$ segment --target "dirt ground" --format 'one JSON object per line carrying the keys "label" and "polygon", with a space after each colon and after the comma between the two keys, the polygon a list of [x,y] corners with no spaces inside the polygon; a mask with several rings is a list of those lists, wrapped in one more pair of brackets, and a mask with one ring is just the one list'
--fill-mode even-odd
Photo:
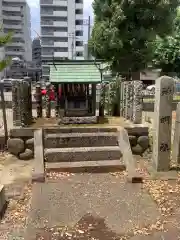
{"label": "dirt ground", "polygon": [[[128,239],[133,240],[167,240],[171,239],[176,240],[180,239],[180,231],[179,227],[180,215],[180,203],[179,199],[180,191],[180,176],[177,179],[172,181],[152,180],[145,180],[142,186],[148,193],[156,204],[161,215],[161,218],[157,218],[152,224],[143,228],[137,225],[132,230],[130,235],[122,235],[117,238],[110,233],[104,231],[104,226],[101,230],[100,228],[104,223],[96,221],[95,226],[96,224],[95,230],[91,230],[95,223],[88,222],[89,218],[85,219],[86,224],[82,226],[82,222],[70,229],[68,227],[56,226],[51,228],[41,229],[35,240],[68,240],[72,239],[77,240],[89,240],[88,236],[92,236],[91,240],[102,240],[109,239],[124,240]],[[0,153],[0,182],[5,185],[7,195],[9,200],[9,204],[5,215],[0,224],[0,240],[24,240],[25,229],[30,210],[32,195],[32,184],[30,183],[33,165],[33,160],[27,161],[18,160],[16,157],[6,153]],[[68,182],[72,174],[52,173],[48,178],[52,181],[59,181],[67,179]],[[119,118],[109,118],[109,123],[100,123],[104,126],[116,126],[124,124],[124,120]],[[147,176],[146,164],[138,164],[138,171]],[[124,179],[126,172],[121,173],[108,173],[114,176],[115,179],[120,178]],[[39,120],[38,126],[51,124],[55,120],[51,119],[50,121],[48,120],[44,123]],[[100,234],[102,229],[103,231],[102,238],[97,238]],[[175,112],[172,113],[173,119],[174,121],[176,117]],[[146,163],[146,160],[140,159],[145,163]],[[170,237],[166,237],[169,232]]]}

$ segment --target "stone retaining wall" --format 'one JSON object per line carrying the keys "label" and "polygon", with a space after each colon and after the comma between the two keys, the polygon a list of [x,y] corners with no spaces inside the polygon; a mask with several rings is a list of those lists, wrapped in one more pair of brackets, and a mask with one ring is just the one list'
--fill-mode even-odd
{"label": "stone retaining wall", "polygon": [[[34,131],[38,129],[34,128],[27,128],[17,127],[10,130],[9,138],[8,143],[8,151],[12,154],[16,155],[19,159],[26,160],[32,159],[34,156]],[[146,127],[140,124],[137,124],[137,126],[132,126],[124,128],[127,130],[132,151],[132,153],[138,155],[142,155],[149,147],[148,127]],[[49,130],[53,129],[53,133],[55,131],[55,127],[53,128],[46,128],[45,127],[46,131],[51,131]],[[82,129],[84,133],[84,128],[77,128],[80,133]],[[115,132],[116,132],[116,128],[114,127],[111,129]],[[92,128],[87,128],[89,133]],[[62,128],[63,133],[66,128]],[[107,128],[108,132],[110,128]],[[72,129],[69,129],[70,133]],[[57,132],[58,130],[60,128],[57,128]],[[99,132],[100,130],[102,128],[99,128]],[[96,129],[98,128],[97,126]],[[68,127],[67,130],[68,131]]]}

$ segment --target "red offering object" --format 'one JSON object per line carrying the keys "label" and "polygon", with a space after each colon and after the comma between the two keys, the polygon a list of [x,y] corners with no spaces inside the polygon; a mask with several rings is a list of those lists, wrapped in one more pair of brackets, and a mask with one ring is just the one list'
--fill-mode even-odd
{"label": "red offering object", "polygon": [[49,99],[51,101],[55,101],[55,95],[54,90],[51,89]]}
{"label": "red offering object", "polygon": [[42,95],[46,95],[47,91],[46,89],[42,89],[41,92]]}

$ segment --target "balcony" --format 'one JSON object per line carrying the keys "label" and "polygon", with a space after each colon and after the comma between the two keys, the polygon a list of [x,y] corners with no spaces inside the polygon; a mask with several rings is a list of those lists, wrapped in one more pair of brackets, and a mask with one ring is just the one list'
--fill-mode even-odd
{"label": "balcony", "polygon": [[13,38],[20,38],[24,39],[24,35],[21,33],[15,33],[14,35],[13,33]]}
{"label": "balcony", "polygon": [[52,16],[53,15],[53,11],[41,11],[40,14],[42,16]]}
{"label": "balcony", "polygon": [[68,52],[55,52],[54,55],[54,57],[68,57]]}
{"label": "balcony", "polygon": [[40,0],[40,5],[52,5],[53,4],[53,0]]}
{"label": "balcony", "polygon": [[76,3],[75,6],[76,9],[83,9],[83,3]]}
{"label": "balcony", "polygon": [[68,25],[68,23],[67,22],[59,21],[54,21],[53,24],[53,26],[62,27],[67,27]]}
{"label": "balcony", "polygon": [[46,49],[47,50],[46,48],[53,48],[54,46],[53,42],[52,44],[44,43],[46,44],[42,44],[42,49]]}
{"label": "balcony", "polygon": [[18,24],[20,25],[16,24],[18,25],[5,24],[3,25],[4,29],[16,30],[15,29],[19,30],[22,29],[22,25]]}
{"label": "balcony", "polygon": [[42,32],[42,34],[40,35],[45,36],[50,36],[48,37],[54,36],[54,32],[50,32],[46,31],[47,32]]}
{"label": "balcony", "polygon": [[84,47],[82,46],[76,46],[76,51],[79,52],[83,52],[84,51]]}
{"label": "balcony", "polygon": [[[12,3],[14,1],[10,0],[3,0],[3,2],[8,3]],[[24,3],[26,1],[22,0],[18,0],[18,3]]]}
{"label": "balcony", "polygon": [[42,47],[50,47],[54,46],[54,41],[52,40],[48,40],[50,41],[42,41],[41,44]]}
{"label": "balcony", "polygon": [[67,1],[61,0],[63,1],[55,0],[41,0],[40,3],[41,6],[53,6],[51,5],[56,6],[67,6]]}
{"label": "balcony", "polygon": [[76,20],[83,20],[83,14],[76,14]]}
{"label": "balcony", "polygon": [[54,32],[54,36],[57,37],[68,37],[68,33],[66,32]]}
{"label": "balcony", "polygon": [[3,6],[2,9],[3,11],[16,12],[21,12],[21,8],[19,7],[9,7]]}
{"label": "balcony", "polygon": [[65,48],[63,47],[67,48],[68,46],[68,42],[54,42],[54,47],[60,47]]}
{"label": "balcony", "polygon": [[22,17],[20,16],[3,16],[3,19],[6,20],[12,20],[21,21],[22,19]]}
{"label": "balcony", "polygon": [[24,52],[18,51],[12,51],[8,50],[7,52],[6,50],[6,55],[9,56],[23,56],[24,54]]}
{"label": "balcony", "polygon": [[46,52],[42,53],[42,58],[52,58],[53,56],[53,52]]}
{"label": "balcony", "polygon": [[75,29],[76,27],[76,30],[81,31],[83,31],[83,25],[76,25]]}
{"label": "balcony", "polygon": [[41,27],[45,26],[48,27],[48,26],[51,27],[53,26],[53,21],[41,21]]}
{"label": "balcony", "polygon": [[56,6],[67,6],[67,1],[62,1],[64,0],[61,1],[57,0],[53,0],[53,5]]}
{"label": "balcony", "polygon": [[13,43],[6,44],[6,46],[15,47],[24,47],[24,43],[20,42],[11,42]]}
{"label": "balcony", "polygon": [[53,16],[57,16],[60,17],[58,16],[67,17],[67,11],[54,11],[53,14]]}

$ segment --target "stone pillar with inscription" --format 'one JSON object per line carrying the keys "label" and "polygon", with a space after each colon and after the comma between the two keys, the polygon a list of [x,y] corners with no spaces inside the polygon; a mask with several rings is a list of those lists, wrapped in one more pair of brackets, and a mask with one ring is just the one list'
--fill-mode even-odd
{"label": "stone pillar with inscription", "polygon": [[133,94],[134,98],[133,96],[133,118],[132,116],[133,123],[138,124],[142,123],[142,104],[143,106],[142,94],[143,86],[142,81],[138,80],[134,81],[133,82],[133,86],[134,84],[133,90],[134,88]]}
{"label": "stone pillar with inscription", "polygon": [[124,118],[127,118],[127,105],[128,91],[128,83],[126,80],[124,83]]}
{"label": "stone pillar with inscription", "polygon": [[174,136],[173,140],[172,153],[172,160],[178,164],[180,164],[180,101],[177,105],[176,114],[176,118],[174,130]]}
{"label": "stone pillar with inscription", "polygon": [[133,85],[132,81],[129,81],[128,88],[129,97],[128,110],[128,119],[131,120],[132,120],[133,116]]}
{"label": "stone pillar with inscription", "polygon": [[123,116],[124,102],[124,83],[125,82],[121,81],[120,95],[120,116],[122,117]]}
{"label": "stone pillar with inscription", "polygon": [[169,171],[170,165],[171,140],[172,117],[172,106],[174,87],[174,83],[173,79],[167,76],[162,76],[156,80],[156,85],[154,113],[154,127],[155,131],[153,137],[153,164],[156,170],[159,171]]}
{"label": "stone pillar with inscription", "polygon": [[21,99],[21,107],[20,105],[21,111],[21,126],[24,127],[28,125],[28,116],[29,118],[28,109],[28,84],[29,86],[28,82],[27,82],[23,80],[22,79],[20,83]]}
{"label": "stone pillar with inscription", "polygon": [[129,88],[128,90],[129,85],[128,87],[128,81],[126,81],[125,84],[125,111],[124,115],[126,116],[124,116],[127,120],[128,118],[128,110],[129,96],[129,90],[128,92]]}
{"label": "stone pillar with inscription", "polygon": [[126,119],[127,119],[131,120],[132,116],[132,109],[133,111],[132,106],[133,101],[132,90],[132,85],[131,81],[127,81],[129,82],[126,82]]}
{"label": "stone pillar with inscription", "polygon": [[20,110],[19,101],[20,95],[20,91],[19,80],[15,80],[15,78],[12,82],[12,103],[13,119],[13,125],[16,126],[21,126],[21,121]]}
{"label": "stone pillar with inscription", "polygon": [[31,78],[29,77],[24,77],[24,80],[27,84],[27,115],[28,115],[27,117],[28,121],[28,125],[32,124],[33,117],[32,114],[32,93],[31,82]]}

